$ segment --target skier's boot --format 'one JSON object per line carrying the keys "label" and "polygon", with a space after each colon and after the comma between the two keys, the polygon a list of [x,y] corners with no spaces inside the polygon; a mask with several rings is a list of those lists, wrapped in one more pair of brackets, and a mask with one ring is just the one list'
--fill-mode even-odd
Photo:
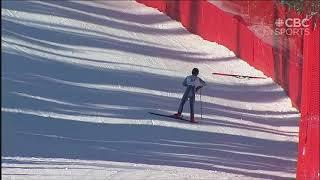
{"label": "skier's boot", "polygon": [[177,112],[179,113],[175,113],[174,116],[176,118],[182,118],[182,117],[181,113]]}
{"label": "skier's boot", "polygon": [[195,118],[194,117],[190,117],[190,122],[192,123],[196,123]]}

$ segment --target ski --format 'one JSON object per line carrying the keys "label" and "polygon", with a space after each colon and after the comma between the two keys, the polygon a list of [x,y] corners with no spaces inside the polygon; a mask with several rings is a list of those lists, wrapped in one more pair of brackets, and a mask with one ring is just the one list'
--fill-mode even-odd
{"label": "ski", "polygon": [[263,79],[267,79],[265,77],[253,76],[242,75],[234,74],[220,73],[213,73],[211,74],[216,75],[229,76],[239,78],[250,78]]}
{"label": "ski", "polygon": [[186,121],[190,123],[199,123],[197,122],[192,122],[189,120],[185,119],[181,117],[182,118],[179,118],[173,115],[168,115],[156,113],[151,112],[147,112],[150,114],[164,117],[176,119]]}

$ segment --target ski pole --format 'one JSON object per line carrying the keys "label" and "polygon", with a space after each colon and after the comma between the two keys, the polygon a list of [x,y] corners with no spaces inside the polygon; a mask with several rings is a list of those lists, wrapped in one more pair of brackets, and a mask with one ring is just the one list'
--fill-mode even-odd
{"label": "ski pole", "polygon": [[200,98],[201,110],[201,120],[202,118],[202,105],[201,92],[201,87],[200,89]]}

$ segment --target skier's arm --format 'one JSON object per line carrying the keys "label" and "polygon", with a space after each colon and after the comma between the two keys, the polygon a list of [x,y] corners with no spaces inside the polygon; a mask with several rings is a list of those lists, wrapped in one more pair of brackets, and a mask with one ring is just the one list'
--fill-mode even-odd
{"label": "skier's arm", "polygon": [[206,86],[206,82],[204,81],[200,78],[199,79],[200,83],[202,87],[205,86]]}
{"label": "skier's arm", "polygon": [[185,78],[182,84],[184,85],[182,86],[187,86],[187,78]]}
{"label": "skier's arm", "polygon": [[206,82],[204,81],[200,78],[199,77],[199,81],[201,85],[196,88],[196,92],[203,87],[206,86]]}

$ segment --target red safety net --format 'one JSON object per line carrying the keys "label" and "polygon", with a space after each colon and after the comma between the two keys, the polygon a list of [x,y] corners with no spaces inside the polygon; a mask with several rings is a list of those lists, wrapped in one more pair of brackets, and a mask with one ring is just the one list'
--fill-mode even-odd
{"label": "red safety net", "polygon": [[299,135],[299,150],[297,170],[297,179],[309,180],[310,179],[320,179],[319,163],[320,159],[319,153],[320,141],[319,137],[320,131],[320,122],[319,117],[320,97],[319,99],[320,94],[319,90],[320,68],[320,27],[318,26],[314,31],[312,26],[310,29],[311,32],[310,35],[306,35],[304,39],[304,49],[303,53],[304,57],[303,61],[303,80],[301,112],[300,128]]}
{"label": "red safety net", "polygon": [[[200,1],[184,0],[136,0],[139,2],[151,7],[155,8],[181,23],[188,31],[199,35],[207,40],[216,42],[225,46],[236,53],[236,55],[264,73],[282,86],[292,101],[293,106],[301,110],[301,114],[299,144],[299,153],[297,169],[297,179],[320,179],[319,164],[319,128],[320,124],[319,117],[319,42],[320,20],[314,18],[310,19],[303,14],[300,15],[277,1],[263,0],[256,1],[234,0],[213,1],[198,0]],[[318,26],[313,26],[316,21]]]}

